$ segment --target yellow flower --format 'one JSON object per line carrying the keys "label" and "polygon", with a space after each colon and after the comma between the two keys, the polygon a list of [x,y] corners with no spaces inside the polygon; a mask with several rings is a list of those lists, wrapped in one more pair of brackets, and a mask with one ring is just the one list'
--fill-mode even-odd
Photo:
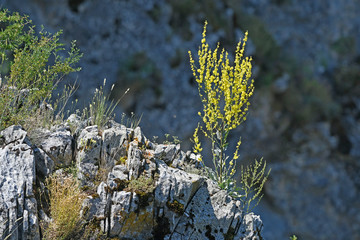
{"label": "yellow flower", "polygon": [[[189,50],[190,66],[198,86],[198,90],[203,106],[203,111],[198,113],[204,124],[202,129],[199,123],[193,135],[194,149],[195,154],[202,151],[201,144],[198,137],[198,131],[200,127],[206,138],[207,136],[212,142],[213,161],[218,183],[223,183],[223,180],[234,175],[236,171],[235,167],[238,157],[238,148],[242,141],[238,141],[235,153],[232,160],[228,161],[224,152],[227,144],[226,139],[229,131],[239,126],[246,118],[248,107],[250,104],[249,100],[254,91],[254,85],[251,79],[252,70],[251,57],[244,57],[245,48],[248,37],[248,32],[246,32],[243,40],[238,43],[236,47],[234,64],[230,65],[229,54],[223,49],[219,50],[220,45],[219,42],[213,51],[206,42],[206,30],[207,22],[205,22],[202,34],[201,46],[198,51],[198,67],[196,64]],[[221,137],[217,138],[217,133],[220,133]],[[220,148],[220,154],[216,153]]]}

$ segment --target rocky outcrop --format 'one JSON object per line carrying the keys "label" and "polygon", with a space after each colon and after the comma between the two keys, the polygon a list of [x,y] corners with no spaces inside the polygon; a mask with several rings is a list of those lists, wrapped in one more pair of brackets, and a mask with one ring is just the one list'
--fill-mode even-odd
{"label": "rocky outcrop", "polygon": [[27,133],[19,126],[12,126],[0,132],[0,208],[0,238],[10,237],[7,239],[40,239],[39,230],[39,222],[37,204],[35,197],[35,189],[36,171],[35,173],[36,158],[27,138]]}
{"label": "rocky outcrop", "polygon": [[[11,239],[40,239],[40,220],[49,221],[37,193],[43,190],[42,180],[56,169],[75,164],[81,186],[88,195],[83,204],[81,214],[84,226],[92,224],[94,230],[90,235],[95,238],[100,235],[110,238],[133,239],[247,239],[251,240],[261,238],[262,222],[254,213],[246,214],[242,211],[240,202],[233,199],[223,190],[205,176],[187,172],[183,169],[197,169],[202,172],[193,154],[181,151],[180,145],[170,144],[154,144],[143,135],[140,128],[131,129],[111,121],[103,130],[95,126],[89,126],[76,130],[80,134],[72,140],[72,135],[67,133],[66,126],[59,126],[48,132],[43,129],[35,130],[36,136],[44,136],[43,140],[36,137],[39,147],[31,143],[26,131],[19,126],[12,126],[1,132],[0,167],[0,223],[0,237]],[[63,165],[65,149],[73,149],[68,154],[70,159],[67,165]],[[66,148],[71,141],[77,142],[76,148]]]}

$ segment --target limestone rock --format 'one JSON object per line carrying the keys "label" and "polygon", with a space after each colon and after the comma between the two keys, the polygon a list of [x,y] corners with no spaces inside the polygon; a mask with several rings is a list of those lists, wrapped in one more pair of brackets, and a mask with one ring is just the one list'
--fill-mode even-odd
{"label": "limestone rock", "polygon": [[54,162],[55,167],[68,167],[72,163],[74,155],[74,140],[71,134],[70,129],[61,126],[55,129],[42,139],[41,143],[38,147],[42,149]]}
{"label": "limestone rock", "polygon": [[20,126],[11,126],[0,133],[6,145],[0,148],[0,235],[1,238],[16,239],[40,239],[38,214],[37,207],[37,202],[34,195],[34,188],[36,175],[35,168],[35,159],[32,148],[27,144],[23,143],[26,137],[26,133]]}
{"label": "limestone rock", "polygon": [[127,160],[126,163],[127,168],[129,171],[129,177],[130,179],[133,178],[137,179],[139,176],[140,172],[144,169],[145,161],[142,159],[141,158],[142,153],[140,149],[137,148],[137,143],[131,142],[129,147]]}
{"label": "limestone rock", "polygon": [[172,144],[168,145],[162,144],[158,144],[160,145],[156,145],[154,155],[154,157],[162,160],[166,163],[169,163],[173,161],[175,159],[173,159],[179,151],[180,149],[180,145],[176,145]]}
{"label": "limestone rock", "polygon": [[99,130],[97,126],[89,126],[82,130],[77,140],[77,150],[76,161],[78,172],[78,178],[80,181],[82,186],[95,187],[94,181],[99,169],[99,167],[101,160],[102,139],[99,134]]}
{"label": "limestone rock", "polygon": [[[212,181],[203,176],[183,171],[194,166],[194,159],[180,150],[180,145],[165,145],[151,144],[142,134],[140,128],[133,130],[111,122],[105,129],[100,129],[96,126],[85,127],[76,138],[77,146],[76,153],[78,177],[88,196],[84,201],[81,213],[82,221],[77,237],[86,232],[93,239],[100,235],[111,238],[130,239],[239,239],[255,239],[261,237],[262,221],[253,214],[245,215],[240,208],[240,202],[234,200],[222,190]],[[47,153],[30,142],[25,131],[21,127],[13,126],[1,132],[0,164],[0,237],[12,239],[40,239],[39,226],[40,219],[46,222],[51,221],[39,201],[36,191],[48,192],[42,180],[54,170],[52,159],[61,158],[62,154],[49,157]],[[44,138],[40,143],[59,136],[54,133],[63,131],[53,129],[49,131],[42,130]],[[67,141],[60,141],[57,149],[65,149]],[[56,173],[64,173],[64,168],[59,168]],[[127,157],[120,161],[114,161],[124,155]],[[178,164],[179,168],[173,167]]]}
{"label": "limestone rock", "polygon": [[39,176],[44,177],[46,177],[53,172],[54,168],[54,161],[41,149],[37,148],[33,148],[34,155],[36,160],[36,172]]}
{"label": "limestone rock", "polygon": [[8,147],[17,145],[23,143],[27,135],[27,133],[21,126],[13,125],[3,130],[0,135],[1,141],[1,147],[8,146]]}
{"label": "limestone rock", "polygon": [[[178,168],[167,166],[172,165],[170,159],[174,159],[179,154],[185,159],[187,155],[180,151],[164,151],[168,146],[160,145],[155,147],[152,153],[156,152],[156,149],[163,149],[157,154],[143,155],[143,151],[139,148],[137,140],[130,142],[128,157],[125,164],[115,165],[108,176],[107,183],[102,182],[99,186],[97,192],[97,198],[89,197],[82,207],[88,211],[87,219],[97,219],[103,232],[107,233],[109,237],[114,237],[134,239],[245,239],[253,240],[261,238],[262,223],[259,217],[253,214],[245,215],[240,208],[240,202],[235,201],[222,190],[212,181],[202,176],[186,172]],[[168,164],[163,161],[155,156],[167,159]],[[168,149],[180,149],[175,145]],[[147,173],[146,169],[153,169]],[[135,185],[139,189],[132,189]],[[188,160],[183,160],[183,165]]]}
{"label": "limestone rock", "polygon": [[126,155],[126,151],[129,143],[128,139],[130,139],[131,130],[122,125],[115,125],[110,128],[106,129],[102,132],[102,138],[103,142],[102,149],[102,161],[101,166],[110,169],[119,161],[121,157]]}

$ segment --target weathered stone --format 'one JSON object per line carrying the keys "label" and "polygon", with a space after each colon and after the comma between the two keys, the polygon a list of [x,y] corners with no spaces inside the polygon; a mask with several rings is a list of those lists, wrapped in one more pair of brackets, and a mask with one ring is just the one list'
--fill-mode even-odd
{"label": "weathered stone", "polygon": [[[342,182],[351,182],[349,192],[359,192],[359,165],[357,161],[360,155],[359,106],[358,70],[360,50],[359,32],[360,24],[358,0],[311,1],[267,0],[213,1],[212,8],[203,7],[208,1],[193,1],[189,4],[179,4],[175,1],[154,0],[110,1],[64,1],[12,0],[3,2],[5,7],[28,14],[37,26],[43,25],[52,32],[64,28],[64,39],[77,39],[80,49],[87,50],[82,63],[83,70],[79,74],[79,79],[86,82],[77,93],[80,101],[85,102],[104,76],[111,80],[119,79],[115,92],[123,92],[127,84],[132,89],[127,99],[122,99],[117,115],[120,117],[122,109],[132,107],[144,115],[142,129],[150,135],[161,135],[166,132],[177,133],[184,142],[191,136],[198,120],[196,113],[201,109],[201,103],[187,63],[181,60],[188,49],[196,52],[201,38],[202,24],[198,20],[203,16],[220,16],[209,23],[208,42],[213,46],[220,40],[236,41],[244,36],[239,27],[251,22],[248,27],[262,30],[250,33],[246,53],[261,59],[261,64],[254,67],[254,75],[263,74],[255,77],[262,91],[254,95],[248,120],[239,131],[235,130],[233,136],[229,136],[229,142],[235,142],[240,134],[246,138],[241,147],[241,158],[246,159],[262,156],[267,160],[271,168],[280,170],[270,176],[277,183],[287,183],[282,194],[275,184],[266,184],[266,191],[278,193],[262,200],[269,219],[274,215],[288,223],[285,227],[279,227],[278,220],[264,230],[269,239],[288,239],[289,232],[298,234],[299,238],[316,239],[336,238],[333,233],[334,229],[341,229],[341,239],[360,238],[357,227],[358,220],[351,211],[339,213],[334,206],[324,211],[308,211],[309,216],[302,218],[301,223],[310,221],[299,229],[297,210],[288,212],[296,201],[298,206],[316,205],[320,201],[317,195],[306,194],[306,198],[297,194],[309,188],[311,193],[322,192],[323,187],[313,191],[313,182],[327,186],[329,193],[341,188]],[[326,137],[338,137],[337,150],[318,137],[313,141],[309,138],[305,144],[291,141],[294,131],[312,135],[311,131],[299,130],[299,124],[308,124],[301,119],[294,123],[293,119],[304,110],[315,121],[326,118],[332,133]],[[321,174],[321,168],[330,164],[332,169],[339,169],[345,179],[328,180],[326,175]],[[122,72],[140,73],[137,79],[119,75],[121,68],[131,65],[136,62],[134,72],[130,67]],[[333,105],[334,101],[338,107],[338,112],[332,109],[327,113],[319,114],[324,106]],[[312,223],[312,217],[328,226],[320,231]],[[297,185],[299,174],[310,170],[306,180]],[[142,64],[143,59],[154,62],[153,71]],[[355,209],[351,201],[344,203],[347,209]],[[281,99],[284,94],[289,96],[288,102]],[[141,58],[132,58],[137,52]],[[274,208],[273,202],[282,202]],[[337,120],[341,127],[334,127]],[[292,106],[298,102],[304,105]],[[154,83],[148,79],[158,79]],[[315,155],[305,153],[309,150]],[[316,165],[322,166],[314,171]],[[346,227],[353,230],[343,231]],[[229,152],[233,150],[230,143]],[[160,79],[153,75],[161,75]],[[332,206],[331,202],[324,205]],[[305,89],[301,89],[304,82]]]}
{"label": "weathered stone", "polygon": [[154,158],[156,158],[162,160],[166,163],[168,164],[173,161],[176,155],[180,150],[180,146],[179,144],[177,145],[172,144],[168,145],[162,144],[158,144],[160,145],[156,145],[154,154]]}
{"label": "weathered stone", "polygon": [[[159,177],[157,181],[157,185],[155,191],[155,201],[157,208],[166,209],[162,217],[168,218],[169,224],[169,228],[171,232],[174,230],[177,224],[183,213],[183,211],[195,193],[200,187],[204,180],[205,179],[197,175],[187,173],[183,171],[169,167],[162,161],[158,159],[157,164],[159,173]],[[180,209],[169,208],[169,205],[174,203],[178,205]]]}
{"label": "weathered stone", "polygon": [[126,192],[123,191],[119,192],[114,192],[112,198],[112,202],[110,218],[110,237],[116,237],[120,236],[124,238],[139,239],[150,239],[152,238],[153,220],[152,204],[150,202],[150,206],[144,209],[139,209],[139,198],[136,193]]}
{"label": "weathered stone", "polygon": [[2,139],[2,145],[5,146],[13,146],[24,143],[24,141],[27,135],[27,133],[21,126],[13,125],[1,131],[0,135]]}
{"label": "weathered stone", "polygon": [[128,180],[128,174],[129,172],[125,165],[118,165],[114,166],[111,172],[109,175],[108,179],[115,178],[117,178],[121,180]]}
{"label": "weathered stone", "polygon": [[[106,128],[102,134],[109,144],[110,152],[124,150],[122,142],[132,139],[129,145],[127,160],[118,164],[103,164],[104,168],[100,168],[103,146],[103,141],[96,126],[90,126],[83,129],[77,139],[77,161],[78,175],[83,187],[96,187],[99,180],[99,174],[103,174],[106,179],[97,186],[97,192],[93,193],[91,189],[87,190],[88,196],[84,201],[80,214],[85,224],[95,224],[96,230],[84,230],[96,235],[103,233],[108,237],[114,238],[141,239],[232,239],[235,235],[242,239],[254,239],[260,236],[261,226],[261,221],[254,217],[250,218],[243,215],[238,202],[233,200],[225,191],[219,189],[216,183],[202,176],[186,172],[181,169],[172,167],[174,160],[180,167],[192,166],[197,159],[190,160],[189,155],[181,152],[179,145],[155,145],[155,150],[147,149],[145,144],[140,142],[136,135],[141,134],[139,130],[135,133],[126,129],[113,124],[110,128]],[[1,189],[0,200],[0,221],[5,224],[0,225],[0,233],[4,238],[14,229],[10,239],[40,239],[38,215],[45,222],[51,221],[43,209],[39,209],[34,193],[36,175],[35,166],[39,166],[37,172],[43,179],[53,171],[52,159],[42,150],[31,144],[21,128],[6,130],[20,137],[10,143],[4,136],[1,141],[10,145],[4,145],[0,150],[0,160],[6,164],[0,166],[0,185]],[[37,191],[46,192],[45,186],[39,178]],[[44,135],[46,140],[53,133],[61,130],[52,129]],[[64,174],[64,168],[59,168],[55,173]],[[103,172],[105,168],[112,168],[107,171]],[[22,221],[16,219],[20,216]]]}
{"label": "weathered stone", "polygon": [[33,148],[34,155],[36,160],[36,173],[43,177],[46,177],[53,172],[54,168],[54,161],[41,149],[37,148]]}
{"label": "weathered stone", "polygon": [[[107,184],[101,183],[98,188],[97,198],[90,197],[84,203],[83,209],[87,209],[89,214],[87,218],[89,222],[90,218],[99,219],[101,228],[110,237],[116,237],[134,239],[219,239],[260,239],[262,223],[256,216],[244,215],[240,208],[240,203],[234,200],[214,182],[196,174],[191,174],[179,169],[168,166],[164,161],[154,158],[143,159],[137,142],[130,142],[129,155],[126,165],[116,165],[108,175]],[[152,172],[156,172],[154,191],[146,193],[132,188],[132,192],[127,192],[129,181],[133,181],[139,177],[147,167]],[[145,175],[147,177],[153,177],[153,174]],[[243,226],[247,224],[252,226]]]}
{"label": "weathered stone", "polygon": [[74,140],[71,134],[70,130],[64,127],[59,127],[52,132],[47,136],[43,138],[39,146],[38,147],[42,149],[54,162],[55,167],[68,167],[72,163],[74,156]]}
{"label": "weathered stone", "polygon": [[147,141],[146,137],[143,134],[140,127],[139,126],[135,128],[134,131],[134,140],[138,141],[141,145],[146,145]]}
{"label": "weathered stone", "polygon": [[78,172],[78,178],[80,181],[82,186],[95,187],[94,182],[96,176],[100,165],[101,159],[102,140],[98,130],[98,126],[89,126],[82,130],[77,140],[77,152],[76,161]]}
{"label": "weathered stone", "polygon": [[130,130],[123,125],[119,125],[103,130],[102,135],[103,142],[102,151],[102,158],[101,167],[105,168],[110,169],[118,162],[120,158],[127,155],[127,149],[130,136]]}
{"label": "weathered stone", "polygon": [[0,235],[2,239],[9,237],[8,239],[40,239],[38,214],[37,209],[37,203],[34,194],[34,190],[36,176],[35,167],[35,159],[31,147],[27,144],[23,143],[26,136],[26,132],[18,126],[13,126],[6,129],[0,133],[5,139],[6,146],[0,149]]}
{"label": "weathered stone", "polygon": [[129,147],[127,161],[126,160],[126,165],[129,171],[129,179],[135,178],[136,179],[138,178],[140,173],[144,170],[145,160],[142,159],[142,154],[141,150],[137,148],[137,144],[133,142],[131,142]]}
{"label": "weathered stone", "polygon": [[253,213],[250,213],[245,215],[241,223],[240,228],[238,232],[234,237],[234,239],[251,240],[257,240],[264,239],[261,237],[261,233],[263,226],[263,224],[259,216],[258,216]]}

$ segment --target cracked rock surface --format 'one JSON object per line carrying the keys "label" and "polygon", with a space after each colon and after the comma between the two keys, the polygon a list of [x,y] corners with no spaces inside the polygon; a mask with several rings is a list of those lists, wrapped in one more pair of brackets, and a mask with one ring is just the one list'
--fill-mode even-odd
{"label": "cracked rock surface", "polygon": [[[179,144],[152,144],[142,133],[140,128],[131,129],[111,121],[104,129],[93,126],[78,125],[77,134],[72,135],[61,128],[43,135],[38,148],[27,136],[27,132],[19,126],[12,126],[0,132],[0,238],[17,239],[41,239],[40,220],[49,221],[42,204],[36,192],[44,188],[43,180],[54,171],[54,165],[67,151],[51,151],[51,149],[70,149],[68,163],[64,166],[75,165],[82,188],[88,194],[79,213],[82,217],[82,227],[91,224],[95,226],[90,239],[107,239],[111,238],[130,239],[254,239],[261,238],[262,224],[260,218],[252,213],[246,214],[242,211],[240,202],[233,199],[205,176],[188,172],[182,169],[200,169],[199,165],[192,154],[181,151]],[[66,148],[72,141],[76,142],[76,148]]]}

